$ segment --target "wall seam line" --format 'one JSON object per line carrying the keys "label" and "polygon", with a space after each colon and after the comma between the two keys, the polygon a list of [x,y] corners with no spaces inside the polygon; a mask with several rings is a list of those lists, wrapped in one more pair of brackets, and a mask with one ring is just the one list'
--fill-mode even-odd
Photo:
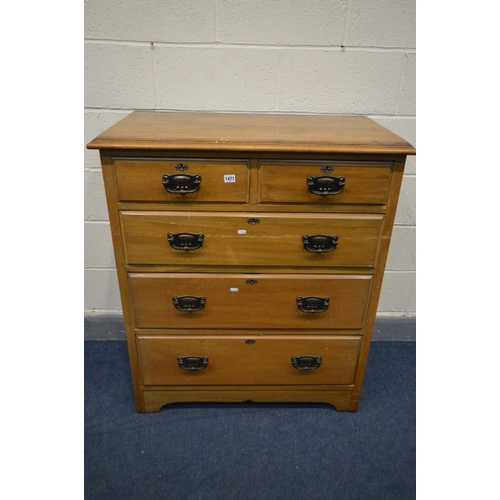
{"label": "wall seam line", "polygon": [[350,20],[351,6],[351,0],[347,1],[346,13],[346,17],[344,26],[344,30],[342,42],[342,48],[345,48],[347,35],[348,28],[348,24]]}
{"label": "wall seam line", "polygon": [[[416,49],[411,47],[393,47],[371,46],[354,46],[322,45],[278,44],[274,45],[264,44],[247,44],[243,43],[239,44],[234,43],[212,42],[194,42],[190,43],[184,42],[161,42],[155,41],[155,45],[159,47],[196,48],[228,48],[249,49],[280,50],[284,49],[289,50],[301,49],[306,50],[331,51],[338,52],[346,50],[347,51],[357,52],[364,51],[377,53],[379,52],[410,53],[416,53]],[[105,39],[84,39],[85,42],[91,44],[118,45],[132,45],[146,47],[152,42],[148,41],[121,40]]]}
{"label": "wall seam line", "polygon": [[216,0],[214,0],[214,33],[215,43],[220,42],[218,34],[218,1]]}
{"label": "wall seam line", "polygon": [[404,80],[406,65],[407,59],[406,52],[403,59],[403,62],[400,79],[397,97],[396,104],[395,115],[397,115],[399,111],[401,98],[402,90]]}
{"label": "wall seam line", "polygon": [[155,108],[155,109],[159,109],[158,94],[157,77],[156,64],[156,60],[155,47],[154,42],[151,42],[150,44],[152,56],[152,62],[153,74],[154,86]]}
{"label": "wall seam line", "polygon": [[[364,116],[378,118],[409,119],[415,119],[417,115],[395,115],[394,113],[384,114],[362,113],[338,113],[326,112],[322,113],[315,111],[295,111],[279,111],[280,114],[307,115],[351,116]],[[216,110],[212,109],[200,109],[170,108],[164,107],[166,108],[157,108],[158,111],[187,112],[224,113],[247,113],[270,114],[275,114],[278,110],[259,110],[251,109],[234,111],[230,109],[220,109]],[[85,112],[91,112],[100,113],[104,112],[115,113],[130,113],[134,111],[153,111],[153,108],[107,108],[101,108],[93,106],[87,106],[83,108]]]}
{"label": "wall seam line", "polygon": [[276,103],[275,110],[278,111],[280,106],[279,107],[280,101],[281,80],[282,69],[282,65],[283,51],[280,51],[279,57],[278,68],[278,77],[277,86],[276,99]]}

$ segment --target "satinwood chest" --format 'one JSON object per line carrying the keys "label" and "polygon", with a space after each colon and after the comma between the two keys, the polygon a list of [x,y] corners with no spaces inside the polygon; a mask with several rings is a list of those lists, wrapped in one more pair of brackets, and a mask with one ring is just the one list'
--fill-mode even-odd
{"label": "satinwood chest", "polygon": [[404,140],[366,117],[172,112],[134,112],[90,142],[88,148],[99,149],[128,345],[137,411],[157,411],[165,404],[176,402],[327,402],[339,410],[356,411],[360,397],[406,157],[416,150]]}

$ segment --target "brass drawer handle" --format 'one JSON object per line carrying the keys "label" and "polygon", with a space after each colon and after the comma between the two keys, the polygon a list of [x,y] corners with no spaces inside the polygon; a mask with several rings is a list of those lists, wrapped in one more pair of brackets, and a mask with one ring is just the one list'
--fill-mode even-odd
{"label": "brass drawer handle", "polygon": [[167,234],[167,238],[171,247],[177,250],[194,250],[198,249],[202,246],[204,239],[204,233],[188,233],[190,232],[174,233],[170,232]]}
{"label": "brass drawer handle", "polygon": [[175,174],[171,175],[165,174],[162,177],[162,182],[164,187],[167,192],[174,194],[186,194],[193,193],[199,190],[200,185],[201,181],[201,175],[197,174],[193,175],[187,174]]}
{"label": "brass drawer handle", "polygon": [[324,175],[320,176],[307,176],[307,183],[309,190],[312,194],[323,196],[331,195],[335,195],[341,193],[344,187],[345,183],[345,177],[339,177]]}
{"label": "brass drawer handle", "polygon": [[319,368],[322,362],[322,356],[292,356],[291,360],[294,367],[299,370],[314,370]]}
{"label": "brass drawer handle", "polygon": [[336,249],[338,242],[338,235],[326,235],[318,234],[316,235],[303,235],[302,238],[304,249],[310,252],[315,253],[323,253],[330,252]]}
{"label": "brass drawer handle", "polygon": [[328,308],[330,303],[330,299],[328,296],[324,297],[310,296],[308,297],[297,297],[296,300],[298,308],[303,312],[308,313],[320,313],[325,312]]}
{"label": "brass drawer handle", "polygon": [[202,296],[173,296],[172,299],[174,305],[176,309],[182,312],[192,312],[201,311],[205,307],[206,301],[206,297]]}
{"label": "brass drawer handle", "polygon": [[206,356],[201,357],[199,356],[178,356],[177,360],[180,367],[185,370],[201,370],[205,369],[208,364],[209,358]]}

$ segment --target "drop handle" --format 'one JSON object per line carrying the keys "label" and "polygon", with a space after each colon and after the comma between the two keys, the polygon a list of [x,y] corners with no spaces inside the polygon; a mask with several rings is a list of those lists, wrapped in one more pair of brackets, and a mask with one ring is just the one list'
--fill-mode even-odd
{"label": "drop handle", "polygon": [[204,239],[204,233],[193,233],[185,232],[175,233],[169,232],[167,235],[167,239],[170,245],[173,249],[180,250],[196,250],[202,247]]}
{"label": "drop handle", "polygon": [[305,297],[300,297],[296,298],[297,305],[300,311],[307,313],[321,313],[325,312],[328,308],[330,303],[330,299],[328,296],[324,297],[311,296]]}
{"label": "drop handle", "polygon": [[291,360],[294,367],[299,370],[314,370],[319,368],[322,363],[322,356],[311,356],[305,355],[303,356],[292,356]]}
{"label": "drop handle", "polygon": [[334,176],[323,175],[319,176],[307,176],[307,183],[309,191],[313,194],[323,196],[340,194],[342,192],[346,182],[345,177],[341,176],[338,177]]}
{"label": "drop handle", "polygon": [[173,296],[172,301],[174,306],[178,311],[185,312],[195,312],[200,311],[205,308],[206,301],[206,297],[202,296]]}
{"label": "drop handle", "polygon": [[201,370],[205,369],[208,364],[209,358],[206,356],[178,356],[177,359],[179,366],[184,370]]}
{"label": "drop handle", "polygon": [[197,174],[193,175],[182,173],[184,174],[171,174],[173,175],[166,174],[162,175],[162,183],[166,191],[172,194],[186,194],[193,193],[199,190],[201,182],[201,175]]}
{"label": "drop handle", "polygon": [[305,250],[312,253],[326,253],[331,252],[336,249],[339,239],[337,235],[322,235],[324,234],[308,235],[307,234],[302,236],[302,242]]}

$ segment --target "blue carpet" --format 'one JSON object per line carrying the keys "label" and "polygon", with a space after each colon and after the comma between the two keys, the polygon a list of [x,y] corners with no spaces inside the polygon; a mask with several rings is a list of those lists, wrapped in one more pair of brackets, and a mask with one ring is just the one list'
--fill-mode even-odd
{"label": "blue carpet", "polygon": [[143,414],[135,412],[126,345],[124,341],[86,341],[85,346],[85,500],[147,500],[151,499],[216,500],[296,500],[305,498],[313,500],[408,500],[416,498],[415,387],[416,342],[373,342],[371,350],[359,410],[355,413],[337,412],[332,406],[321,404],[177,404],[164,407],[159,413]]}

